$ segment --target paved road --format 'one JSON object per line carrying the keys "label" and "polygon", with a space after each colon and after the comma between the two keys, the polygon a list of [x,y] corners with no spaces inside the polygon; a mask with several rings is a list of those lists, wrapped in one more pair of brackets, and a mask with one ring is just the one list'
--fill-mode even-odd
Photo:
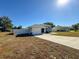
{"label": "paved road", "polygon": [[50,41],[64,45],[77,49],[79,49],[79,37],[69,37],[63,36],[59,36],[48,34],[45,34],[41,35],[34,36],[37,37]]}

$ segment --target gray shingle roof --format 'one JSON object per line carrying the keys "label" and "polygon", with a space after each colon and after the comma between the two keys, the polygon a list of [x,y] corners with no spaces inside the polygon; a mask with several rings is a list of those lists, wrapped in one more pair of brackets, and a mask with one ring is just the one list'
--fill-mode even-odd
{"label": "gray shingle roof", "polygon": [[32,27],[50,27],[50,25],[42,24],[36,24],[34,25],[30,26]]}

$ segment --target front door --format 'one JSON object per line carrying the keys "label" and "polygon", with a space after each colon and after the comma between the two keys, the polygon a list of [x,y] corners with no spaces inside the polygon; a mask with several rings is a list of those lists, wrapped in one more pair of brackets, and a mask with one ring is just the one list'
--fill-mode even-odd
{"label": "front door", "polygon": [[41,33],[44,33],[44,28],[42,28],[41,31]]}

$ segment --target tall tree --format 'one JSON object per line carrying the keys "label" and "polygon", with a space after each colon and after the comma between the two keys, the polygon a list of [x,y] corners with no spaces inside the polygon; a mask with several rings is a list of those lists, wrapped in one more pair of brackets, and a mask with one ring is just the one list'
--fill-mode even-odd
{"label": "tall tree", "polygon": [[79,23],[73,25],[72,26],[75,31],[79,30]]}
{"label": "tall tree", "polygon": [[6,17],[8,16],[3,16],[1,17],[0,18],[0,26],[1,26],[5,29],[12,29],[13,25],[10,19],[11,18]]}
{"label": "tall tree", "polygon": [[50,25],[52,28],[56,26],[51,22],[47,22],[43,24]]}

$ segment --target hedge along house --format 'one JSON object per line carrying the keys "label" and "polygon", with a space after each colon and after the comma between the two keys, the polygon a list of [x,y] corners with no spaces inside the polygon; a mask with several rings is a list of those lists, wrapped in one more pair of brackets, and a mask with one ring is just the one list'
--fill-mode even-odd
{"label": "hedge along house", "polygon": [[52,27],[50,25],[42,24],[36,24],[34,25],[33,25],[29,27],[22,29],[13,29],[13,32],[16,36],[22,34],[33,35],[37,35],[50,32],[52,31]]}

